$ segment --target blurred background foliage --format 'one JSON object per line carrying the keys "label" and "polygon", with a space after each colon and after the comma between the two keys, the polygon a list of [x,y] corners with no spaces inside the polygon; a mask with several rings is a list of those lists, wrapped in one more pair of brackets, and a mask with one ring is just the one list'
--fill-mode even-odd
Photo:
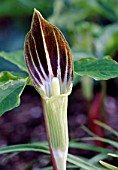
{"label": "blurred background foliage", "polygon": [[[23,50],[24,46],[24,40],[27,32],[29,31],[32,17],[33,9],[36,8],[41,12],[45,19],[46,19],[56,26],[61,29],[67,40],[68,41],[72,51],[73,59],[77,60],[81,58],[90,57],[102,58],[106,55],[110,55],[114,60],[118,61],[118,0],[49,0],[51,1],[43,0],[0,0],[0,51],[4,51],[9,52],[19,50]],[[118,97],[118,79],[113,79],[108,82],[100,82],[94,81],[91,79],[85,77],[81,79],[82,91],[84,97],[87,101],[87,111],[88,115],[87,116],[89,124],[95,117],[91,117],[92,109],[98,106],[97,117],[101,111],[104,115],[104,110],[105,104],[103,107],[104,98],[107,95],[106,88],[110,88],[110,93]],[[76,96],[77,100],[70,99],[74,106],[70,112],[75,114],[74,118],[70,117],[71,124],[73,124],[73,129],[76,132],[78,129],[75,122],[76,117],[79,117],[78,121],[81,122],[81,119],[78,114],[78,106],[80,109],[80,116],[83,115],[81,112],[81,100],[83,100],[81,93],[77,91]],[[19,71],[19,68],[12,64],[8,61],[0,57],[0,71]],[[112,112],[114,108],[116,108],[115,113],[117,113],[117,100],[114,98],[110,98],[110,104],[108,103],[106,104],[108,108],[107,110]],[[100,84],[101,90],[102,101],[98,102],[98,94],[95,98],[95,92],[92,87],[96,85],[97,89]],[[80,77],[75,77],[74,85],[77,85],[80,81]],[[118,130],[117,123],[117,117],[113,116],[117,124],[113,126]],[[96,128],[95,133],[101,129],[92,125],[90,125]],[[71,131],[70,138],[74,136]],[[78,100],[79,94],[81,99]],[[27,122],[30,114],[28,114]],[[84,109],[85,107],[84,103],[83,105]],[[80,101],[80,105],[78,104]],[[74,107],[76,108],[74,111]],[[101,109],[102,111],[98,110]],[[98,103],[98,105],[95,104]],[[39,134],[39,128],[38,131]]]}
{"label": "blurred background foliage", "polygon": [[86,52],[90,55],[89,53],[94,54],[94,56],[99,58],[104,56],[105,55],[110,55],[114,56],[117,52],[118,40],[118,1],[116,0],[88,0],[90,1],[82,0],[68,0],[64,1],[62,0],[60,1],[56,0],[54,4],[54,11],[52,17],[50,17],[50,21],[55,24],[59,27],[65,32],[72,49],[72,50],[80,53],[82,52]]}
{"label": "blurred background foliage", "polygon": [[49,2],[48,4],[46,0],[19,0],[1,0],[0,13],[1,16],[11,17],[15,18],[16,17],[24,17],[31,16],[33,8],[36,8],[42,12],[44,12],[45,15],[49,15],[50,14],[52,10],[52,6],[53,0],[50,0],[50,4]]}
{"label": "blurred background foliage", "polygon": [[23,44],[25,36],[30,27],[31,17],[33,12],[33,8],[37,8],[43,15],[47,19],[52,23],[59,27],[65,35],[72,49],[75,54],[74,56],[78,55],[78,51],[80,53],[80,57],[86,56],[86,53],[93,55],[97,57],[103,57],[103,55],[110,55],[114,56],[117,54],[118,38],[118,0],[88,0],[90,1],[82,0],[51,0],[48,2],[45,0],[1,0],[0,5],[0,50],[12,51],[19,49],[23,49]]}

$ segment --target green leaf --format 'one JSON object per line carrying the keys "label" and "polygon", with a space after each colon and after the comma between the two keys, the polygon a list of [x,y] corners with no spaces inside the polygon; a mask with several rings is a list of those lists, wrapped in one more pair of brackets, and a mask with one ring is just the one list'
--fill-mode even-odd
{"label": "green leaf", "polygon": [[118,167],[116,167],[107,163],[103,161],[100,161],[100,165],[101,164],[110,170],[118,170]]}
{"label": "green leaf", "polygon": [[8,72],[1,72],[0,75],[0,116],[1,116],[7,111],[12,109],[16,107],[20,104],[20,96],[26,84],[27,78],[22,78],[15,76]]}
{"label": "green leaf", "polygon": [[88,141],[86,140],[90,141],[88,140],[94,140],[101,141],[108,144],[114,146],[112,147],[118,148],[118,143],[115,141],[111,139],[104,138],[97,136],[87,128],[83,126],[82,129],[86,131],[89,135],[94,136],[92,137],[85,137],[78,140],[76,138],[76,141]]}
{"label": "green leaf", "polygon": [[45,142],[43,143],[39,143],[41,142],[37,143],[25,144],[14,145],[1,148],[0,149],[0,154],[2,154],[14,152],[25,152],[29,151],[40,152],[48,154],[50,153],[46,143]]}
{"label": "green leaf", "polygon": [[74,148],[78,149],[89,150],[103,153],[107,153],[111,150],[108,149],[96,146],[90,144],[78,142],[70,142],[69,145],[70,148]]}
{"label": "green leaf", "polygon": [[[70,169],[77,169],[78,167],[73,165],[69,165],[65,168]],[[53,168],[51,167],[48,167],[44,168],[39,169],[41,170],[53,170]]]}
{"label": "green leaf", "polygon": [[[47,143],[42,143],[40,142],[38,143],[24,144],[9,146],[1,148],[0,149],[0,154],[2,154],[14,152],[22,152],[31,151],[40,152],[48,154],[50,153],[48,148]],[[89,163],[83,159],[81,158],[76,157],[78,156],[74,156],[70,154],[68,154],[68,156],[67,161],[77,166],[77,167],[81,167],[85,169],[83,170],[92,170],[90,169],[98,170],[102,170],[102,168],[99,169],[99,168],[95,166],[90,163]]]}
{"label": "green leaf", "polygon": [[73,164],[79,166],[77,167],[81,167],[85,170],[93,170],[91,169],[98,170],[102,170],[97,167],[89,163],[89,162],[82,159],[78,157],[74,156],[70,154],[68,154],[68,160],[67,158],[68,162],[69,162]]}
{"label": "green leaf", "polygon": [[100,165],[98,164],[99,160],[108,158],[108,155],[104,153],[99,153],[101,154],[98,154],[89,159],[89,163],[94,164],[98,163],[96,164]]}
{"label": "green leaf", "polygon": [[118,77],[118,63],[115,61],[107,57],[102,59],[91,58],[87,58],[81,59],[77,61],[74,62],[74,68],[75,74],[78,74],[80,76],[87,76],[91,77],[96,80],[109,80],[107,79]]}
{"label": "green leaf", "polygon": [[0,52],[0,57],[5,58],[3,59],[7,60],[12,63],[16,65],[23,71],[27,72],[27,71],[24,59],[23,51],[17,51],[13,52],[8,52],[10,53],[4,52]]}
{"label": "green leaf", "polygon": [[118,137],[118,132],[106,124],[97,120],[95,120],[95,124],[96,124],[103,128],[107,130],[113,134]]}
{"label": "green leaf", "polygon": [[113,147],[118,148],[118,143],[112,140],[106,138],[98,137],[84,137],[86,138],[81,138],[82,142],[83,141],[89,140],[87,141],[92,140],[94,140],[101,141],[113,146]]}

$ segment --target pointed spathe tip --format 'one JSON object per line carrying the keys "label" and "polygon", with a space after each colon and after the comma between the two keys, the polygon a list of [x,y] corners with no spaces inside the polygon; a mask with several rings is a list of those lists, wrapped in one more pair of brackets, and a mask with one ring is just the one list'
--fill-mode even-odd
{"label": "pointed spathe tip", "polygon": [[36,14],[43,18],[40,12],[35,8],[34,9],[34,14]]}

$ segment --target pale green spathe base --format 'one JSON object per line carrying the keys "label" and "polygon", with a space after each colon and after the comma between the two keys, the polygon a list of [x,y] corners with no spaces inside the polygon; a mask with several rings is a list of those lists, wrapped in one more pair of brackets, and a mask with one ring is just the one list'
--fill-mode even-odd
{"label": "pale green spathe base", "polygon": [[66,170],[66,163],[68,148],[68,132],[67,115],[67,109],[68,99],[68,95],[57,95],[59,96],[54,96],[46,100],[44,104],[46,109],[47,119],[48,122],[46,122],[48,127],[49,142],[58,168],[58,170]]}

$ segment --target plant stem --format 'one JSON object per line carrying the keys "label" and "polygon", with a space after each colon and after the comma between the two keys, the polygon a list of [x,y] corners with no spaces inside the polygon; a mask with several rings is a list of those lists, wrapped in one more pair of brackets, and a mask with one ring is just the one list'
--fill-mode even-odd
{"label": "plant stem", "polygon": [[51,154],[52,158],[53,166],[54,170],[66,170],[66,162],[68,150],[68,132],[67,115],[67,110],[68,96],[60,95],[58,96],[56,96],[51,99],[47,100],[43,100],[44,114],[45,121],[47,134],[48,136],[48,140]]}
{"label": "plant stem", "polygon": [[47,112],[46,109],[45,105],[45,101],[42,99],[43,108],[44,112],[44,117],[46,129],[46,130],[48,141],[49,146],[52,159],[53,167],[54,170],[57,170],[56,164],[53,153],[51,147],[50,141],[50,137],[49,124],[45,122],[48,122]]}

